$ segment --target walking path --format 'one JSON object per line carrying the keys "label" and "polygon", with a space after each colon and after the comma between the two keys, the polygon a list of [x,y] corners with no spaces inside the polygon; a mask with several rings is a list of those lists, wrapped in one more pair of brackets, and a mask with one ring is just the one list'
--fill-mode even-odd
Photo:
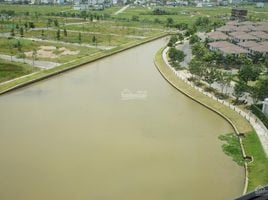
{"label": "walking path", "polygon": [[[29,59],[26,59],[18,58],[14,56],[12,56],[12,61],[23,63],[26,63],[42,69],[48,69],[53,68],[60,65],[60,63],[52,62],[49,61],[45,61],[35,60],[33,65],[33,60]],[[6,60],[10,61],[11,60],[11,56],[9,55],[0,54],[0,58]]]}
{"label": "walking path", "polygon": [[191,74],[186,70],[182,70],[176,71],[169,63],[167,57],[167,53],[169,49],[169,47],[168,47],[163,51],[162,56],[164,61],[176,75],[177,76],[185,82],[193,87],[200,92],[209,97],[225,105],[238,113],[247,120],[248,120],[255,130],[259,138],[264,150],[266,154],[267,157],[268,155],[268,131],[266,127],[263,124],[255,115],[250,112],[246,112],[228,102],[224,100],[221,100],[216,97],[210,93],[204,91],[203,89],[196,86],[191,82],[187,79],[191,77]]}
{"label": "walking path", "polygon": [[113,14],[116,15],[117,15],[125,11],[130,5],[127,5],[125,6]]}

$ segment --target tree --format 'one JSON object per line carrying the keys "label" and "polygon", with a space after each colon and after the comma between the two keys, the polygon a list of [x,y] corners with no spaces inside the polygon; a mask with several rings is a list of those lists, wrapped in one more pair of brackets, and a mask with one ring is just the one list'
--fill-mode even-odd
{"label": "tree", "polygon": [[37,52],[35,48],[34,48],[32,52],[32,56],[33,66],[34,64],[34,63],[37,57]]}
{"label": "tree", "polygon": [[139,21],[139,16],[133,15],[132,17],[132,21]]}
{"label": "tree", "polygon": [[44,30],[42,28],[41,33],[41,37],[44,38],[45,34],[44,35]]}
{"label": "tree", "polygon": [[80,44],[82,40],[82,36],[80,32],[78,34],[78,40]]}
{"label": "tree", "polygon": [[176,35],[172,35],[169,41],[167,46],[171,47],[175,46],[176,43],[178,39]]}
{"label": "tree", "polygon": [[58,27],[59,25],[58,20],[56,19],[54,19],[54,26]]}
{"label": "tree", "polygon": [[182,62],[185,56],[185,54],[183,53],[184,52],[173,47],[171,47],[168,54],[170,59],[171,59],[172,62]]}
{"label": "tree", "polygon": [[24,31],[23,27],[20,27],[20,36],[23,37],[24,35]]}
{"label": "tree", "polygon": [[47,23],[47,28],[51,26],[52,20],[53,19],[48,18]]}
{"label": "tree", "polygon": [[178,33],[178,40],[182,41],[183,39],[184,41],[184,37],[182,33]]}
{"label": "tree", "polygon": [[252,65],[246,65],[242,67],[241,67],[238,73],[238,77],[239,79],[247,84],[249,80],[250,81],[254,81],[259,77],[261,70],[259,68],[251,66]]}
{"label": "tree", "polygon": [[239,82],[236,83],[234,89],[233,95],[236,97],[236,102],[238,102],[239,98],[243,96],[247,89],[247,87],[244,82],[239,81]]}
{"label": "tree", "polygon": [[221,88],[221,93],[225,92],[224,91],[224,88],[230,84],[231,80],[231,74],[226,72],[219,71],[218,75],[217,79],[218,77],[217,82],[220,84]]}
{"label": "tree", "polygon": [[26,32],[28,29],[28,23],[26,22],[25,21],[24,25]]}
{"label": "tree", "polygon": [[81,12],[80,17],[84,19],[85,21],[87,17],[87,12],[85,10]]}
{"label": "tree", "polygon": [[207,83],[209,83],[210,87],[211,85],[211,84],[215,82],[218,78],[218,72],[214,67],[210,66],[206,66],[204,72],[204,78]]}
{"label": "tree", "polygon": [[34,27],[35,29],[35,24],[32,22],[28,22],[28,27],[33,29]]}
{"label": "tree", "polygon": [[196,43],[200,41],[200,38],[196,35],[195,34],[191,36],[189,40],[189,43],[192,44]]}
{"label": "tree", "polygon": [[173,18],[169,17],[168,16],[167,21],[166,23],[167,27],[172,27],[174,23],[174,22]]}
{"label": "tree", "polygon": [[203,44],[199,42],[197,43],[195,43],[192,47],[192,51],[193,55],[198,56],[196,57],[201,58],[206,54],[207,50]]}
{"label": "tree", "polygon": [[60,40],[60,30],[58,29],[56,33],[56,39],[59,40]]}
{"label": "tree", "polygon": [[23,60],[23,63],[25,63],[25,60],[26,56],[24,52],[22,52],[20,56]]}
{"label": "tree", "polygon": [[267,77],[260,79],[256,84],[253,88],[252,86],[252,95],[253,99],[259,100],[262,101],[266,98],[268,98],[268,77]]}
{"label": "tree", "polygon": [[203,62],[199,60],[198,60],[195,58],[191,60],[189,64],[189,70],[191,74],[196,75],[199,79],[202,78],[202,77],[204,73],[205,67],[204,69]]}
{"label": "tree", "polygon": [[195,25],[198,26],[208,26],[210,22],[209,18],[205,16],[203,17],[198,17],[195,22]]}
{"label": "tree", "polygon": [[93,35],[92,39],[92,43],[96,45],[97,41],[97,39],[95,35]]}
{"label": "tree", "polygon": [[20,40],[17,40],[17,42],[16,46],[19,52],[20,51],[21,53],[21,48],[22,46]]}
{"label": "tree", "polygon": [[67,37],[67,31],[64,27],[64,36]]}
{"label": "tree", "polygon": [[254,54],[252,58],[252,60],[254,64],[258,63],[263,60],[264,60],[264,57],[262,53],[258,52]]}

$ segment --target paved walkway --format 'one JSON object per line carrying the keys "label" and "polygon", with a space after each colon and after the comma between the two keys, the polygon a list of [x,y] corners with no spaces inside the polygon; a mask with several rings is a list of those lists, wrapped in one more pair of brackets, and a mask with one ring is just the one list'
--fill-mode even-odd
{"label": "paved walkway", "polygon": [[130,5],[127,5],[125,6],[113,14],[116,15],[117,15],[125,11]]}
{"label": "paved walkway", "polygon": [[[34,66],[42,69],[48,69],[53,68],[60,65],[60,63],[52,62],[48,61],[44,61],[36,60],[34,62]],[[12,61],[16,62],[25,63],[30,64],[28,65],[33,65],[33,60],[29,59],[16,58],[14,55],[12,58]],[[11,61],[11,56],[9,55],[0,54],[0,57],[1,59]]]}
{"label": "paved walkway", "polygon": [[167,47],[163,52],[162,56],[164,61],[178,77],[188,84],[190,85],[200,92],[209,97],[225,105],[231,109],[232,109],[238,113],[247,120],[248,120],[255,130],[259,138],[264,150],[266,154],[267,157],[268,155],[268,131],[267,129],[259,119],[253,114],[250,111],[246,112],[224,100],[220,100],[216,97],[210,93],[204,91],[203,89],[196,86],[191,82],[187,79],[192,76],[191,75],[187,70],[183,70],[177,71],[169,64],[167,57],[167,53],[169,49],[169,47]]}

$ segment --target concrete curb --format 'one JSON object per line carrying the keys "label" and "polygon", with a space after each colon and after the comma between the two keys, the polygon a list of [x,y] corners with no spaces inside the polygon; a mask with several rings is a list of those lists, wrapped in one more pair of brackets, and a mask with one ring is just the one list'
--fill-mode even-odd
{"label": "concrete curb", "polygon": [[[237,128],[233,122],[225,115],[218,111],[206,104],[200,101],[181,89],[174,83],[170,80],[169,81],[168,75],[164,73],[161,69],[161,68],[155,59],[154,58],[154,62],[157,69],[166,81],[170,83],[173,87],[186,96],[191,99],[203,106],[219,115],[220,116],[230,124],[233,128],[235,132],[238,136],[239,137],[239,141],[242,152],[243,157],[244,159],[251,158],[251,156],[248,156],[246,155],[242,140],[240,136],[240,134]],[[244,163],[245,175],[245,180],[243,192],[243,195],[246,194],[248,186],[248,167],[247,162]],[[163,60],[162,55],[163,49],[159,50],[161,51],[161,57]],[[170,71],[173,75],[173,73],[169,67],[167,66],[166,66]],[[160,51],[156,52],[159,53],[159,52]],[[163,61],[164,63],[164,60]],[[253,158],[252,159],[253,161]]]}

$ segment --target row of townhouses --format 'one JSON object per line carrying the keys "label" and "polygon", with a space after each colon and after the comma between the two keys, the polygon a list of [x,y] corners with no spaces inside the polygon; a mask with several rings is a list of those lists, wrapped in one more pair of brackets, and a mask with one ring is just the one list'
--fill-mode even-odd
{"label": "row of townhouses", "polygon": [[243,22],[231,21],[224,26],[219,28],[214,31],[207,34],[207,38],[209,42],[209,46],[210,50],[214,51],[218,51],[225,55],[231,54],[234,55],[239,55],[243,54],[250,55],[254,55],[258,52],[264,56],[268,53],[268,22],[258,22],[256,23],[247,21]]}

